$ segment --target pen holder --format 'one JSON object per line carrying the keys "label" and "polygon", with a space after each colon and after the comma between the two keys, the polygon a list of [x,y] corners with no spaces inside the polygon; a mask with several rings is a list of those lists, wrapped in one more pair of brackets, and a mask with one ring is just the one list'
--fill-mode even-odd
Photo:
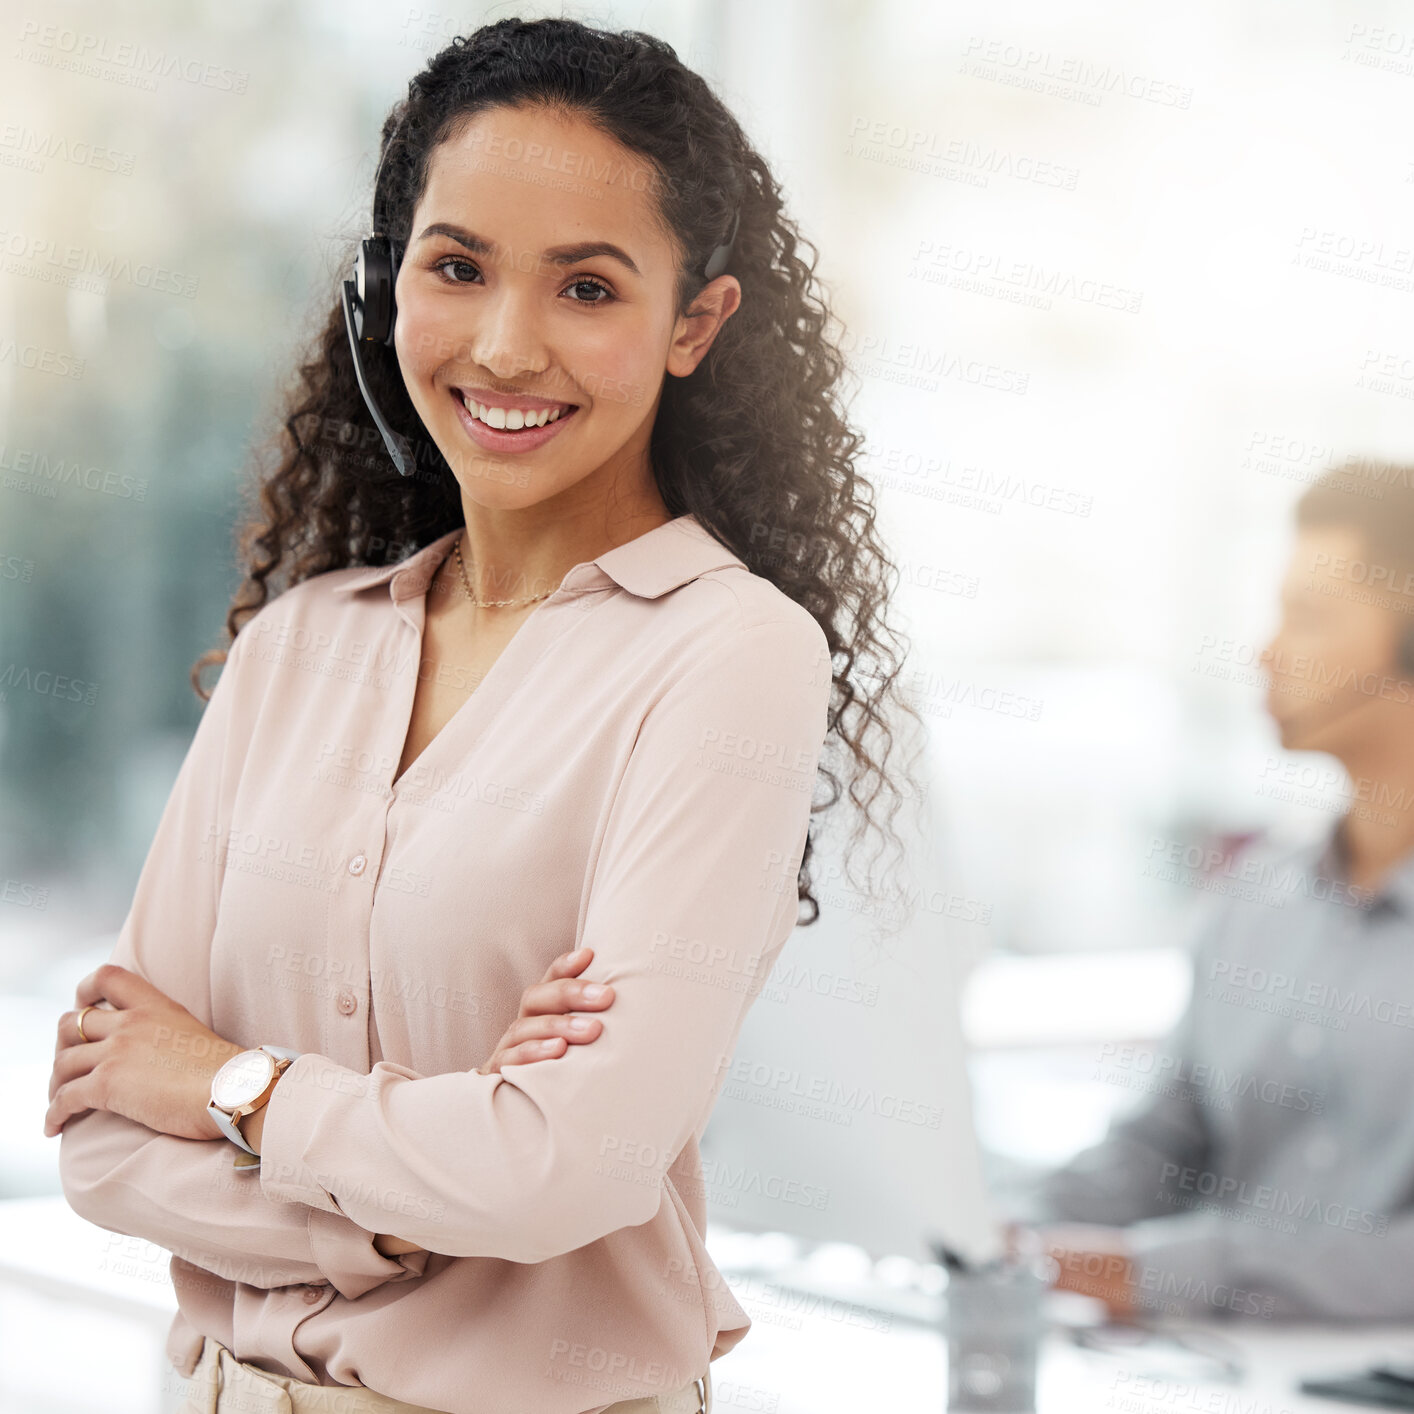
{"label": "pen holder", "polygon": [[948,1359],[948,1414],[1034,1414],[1037,1356],[1043,1328],[1042,1299],[1050,1284],[1049,1264],[1045,1258],[1020,1258],[969,1269],[953,1268],[948,1271],[945,1323]]}

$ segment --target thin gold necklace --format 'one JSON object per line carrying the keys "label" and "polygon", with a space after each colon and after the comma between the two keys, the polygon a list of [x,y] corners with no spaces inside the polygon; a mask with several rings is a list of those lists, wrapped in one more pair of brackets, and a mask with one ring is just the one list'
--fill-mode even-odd
{"label": "thin gold necklace", "polygon": [[466,573],[460,549],[460,536],[454,544],[454,552],[457,559],[461,581],[467,597],[475,606],[484,607],[517,606],[536,602],[547,597],[555,591],[551,589],[537,596],[513,600],[479,600],[473,594]]}

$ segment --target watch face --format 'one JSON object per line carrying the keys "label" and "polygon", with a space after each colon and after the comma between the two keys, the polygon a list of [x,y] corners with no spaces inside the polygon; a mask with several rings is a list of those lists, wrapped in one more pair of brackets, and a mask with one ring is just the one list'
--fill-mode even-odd
{"label": "watch face", "polygon": [[275,1061],[267,1052],[256,1049],[241,1052],[226,1062],[212,1080],[212,1100],[220,1109],[233,1110],[254,1100],[264,1091],[274,1074]]}

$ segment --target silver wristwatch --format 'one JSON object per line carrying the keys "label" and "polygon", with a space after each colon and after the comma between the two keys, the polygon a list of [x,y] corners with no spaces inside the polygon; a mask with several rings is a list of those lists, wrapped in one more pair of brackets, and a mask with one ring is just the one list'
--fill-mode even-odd
{"label": "silver wristwatch", "polygon": [[280,1046],[265,1045],[245,1050],[230,1058],[213,1076],[208,1112],[225,1136],[251,1156],[259,1157],[240,1134],[236,1123],[266,1103],[278,1078],[301,1052]]}

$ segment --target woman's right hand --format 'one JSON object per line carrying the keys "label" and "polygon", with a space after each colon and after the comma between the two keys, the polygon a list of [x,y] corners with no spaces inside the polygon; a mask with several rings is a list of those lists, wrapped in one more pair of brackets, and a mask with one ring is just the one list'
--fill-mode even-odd
{"label": "woman's right hand", "polygon": [[523,993],[518,1017],[505,1031],[488,1061],[476,1071],[482,1075],[498,1072],[505,1064],[525,1064],[556,1058],[565,1053],[569,1044],[585,1044],[598,1039],[604,1024],[596,1018],[567,1015],[573,1011],[608,1008],[615,999],[612,985],[603,985],[599,996],[589,996],[585,988],[595,986],[576,980],[593,958],[593,948],[583,948],[554,958],[540,982],[529,985]]}
{"label": "woman's right hand", "polygon": [[[606,984],[597,998],[585,995],[586,985],[575,980],[593,958],[593,949],[584,948],[554,958],[541,981],[530,985],[523,991],[518,1018],[505,1031],[487,1064],[477,1069],[478,1074],[498,1073],[502,1064],[525,1064],[560,1056],[570,1043],[583,1044],[597,1039],[603,1026],[597,1018],[572,1017],[566,1014],[574,1010],[606,1008],[613,1002],[613,987]],[[423,1250],[414,1243],[386,1234],[375,1234],[374,1247],[382,1254],[390,1257]]]}

